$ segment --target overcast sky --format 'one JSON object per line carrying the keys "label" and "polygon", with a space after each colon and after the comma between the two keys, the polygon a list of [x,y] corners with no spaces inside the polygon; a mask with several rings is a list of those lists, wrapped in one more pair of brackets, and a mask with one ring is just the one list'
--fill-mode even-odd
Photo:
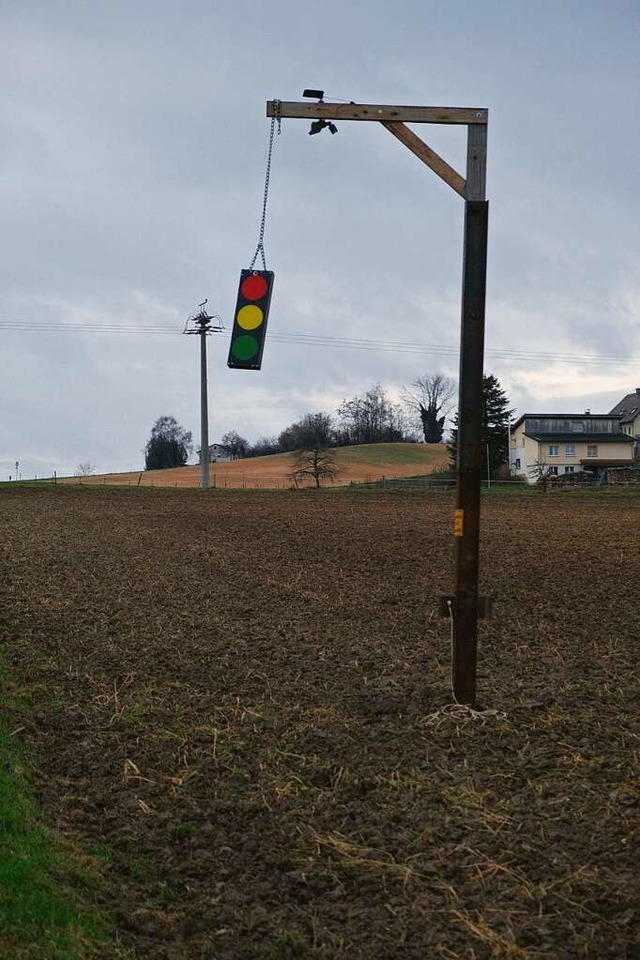
{"label": "overcast sky", "polygon": [[[288,119],[275,139],[265,245],[275,284],[262,372],[229,371],[226,359],[239,273],[254,257],[258,236],[270,122],[264,113],[267,99],[299,100],[304,87],[324,88],[327,97],[369,103],[489,108],[488,195],[490,202],[486,372],[497,375],[518,415],[527,412],[605,412],[640,383],[640,205],[638,187],[640,68],[640,5],[637,0],[369,0],[327,0],[317,5],[281,0],[36,0],[2,0],[1,114],[0,479],[15,473],[16,460],[24,477],[71,473],[82,460],[102,471],[140,468],[152,423],[170,413],[199,440],[199,355],[197,338],[182,335],[185,320],[205,297],[228,330],[209,339],[211,443],[233,428],[249,440],[277,433],[308,411],[329,410],[379,381],[393,398],[416,376],[441,372],[457,379],[464,201],[384,129],[373,123],[340,122],[337,135],[308,136],[308,122]],[[414,130],[464,175],[466,128],[421,125]],[[370,341],[365,349],[346,348],[340,338]],[[304,335],[336,338],[326,345],[309,345]]]}

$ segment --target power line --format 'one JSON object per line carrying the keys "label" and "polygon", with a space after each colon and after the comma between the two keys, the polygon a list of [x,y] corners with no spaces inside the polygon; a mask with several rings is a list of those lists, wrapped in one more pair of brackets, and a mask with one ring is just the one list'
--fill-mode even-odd
{"label": "power line", "polygon": [[[363,340],[348,338],[341,338],[308,334],[285,334],[271,333],[271,339],[287,342],[305,342],[310,344],[347,347],[358,349],[378,350],[388,352],[425,352],[455,355],[459,354],[459,347],[416,342]],[[485,352],[494,358],[532,360],[557,360],[578,363],[640,363],[640,357],[630,357],[618,355],[599,355],[530,351],[525,350],[489,348]]]}
{"label": "power line", "polygon": [[[312,347],[326,347],[365,350],[375,352],[424,354],[448,356],[457,356],[460,348],[456,345],[432,344],[415,341],[404,341],[346,338],[317,334],[293,333],[279,333],[274,331],[269,334],[269,339],[278,342],[306,345]],[[43,320],[28,321],[0,319],[0,330],[11,332],[45,331],[67,333],[135,334],[173,336],[180,332],[175,324],[124,324],[83,322],[73,323],[60,323]],[[566,362],[591,365],[607,365],[611,364],[640,365],[640,357],[616,355],[599,355],[523,350],[508,348],[487,348],[486,355],[496,359],[519,361],[534,361]]]}

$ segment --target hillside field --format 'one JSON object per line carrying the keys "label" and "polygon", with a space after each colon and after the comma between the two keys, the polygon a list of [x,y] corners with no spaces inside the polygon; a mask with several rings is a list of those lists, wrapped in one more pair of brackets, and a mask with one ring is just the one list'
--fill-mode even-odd
{"label": "hillside field", "polygon": [[[335,454],[339,474],[333,481],[322,485],[337,486],[427,474],[449,466],[449,455],[445,444],[383,443],[337,448]],[[285,453],[228,462],[217,462],[210,465],[210,485],[222,488],[254,488],[289,489],[294,485],[291,477],[294,467],[293,454]],[[74,482],[136,486],[199,487],[202,469],[196,465],[173,469],[114,474],[103,474],[80,478],[67,478],[62,482]],[[313,480],[309,479],[299,486],[314,486]]]}
{"label": "hillside field", "polygon": [[[133,960],[630,960],[640,957],[640,770],[637,497],[606,491],[483,497],[481,591],[494,597],[494,617],[480,626],[478,711],[451,709],[449,622],[437,616],[437,595],[453,588],[453,495],[442,492],[190,490],[9,486],[0,491],[0,580],[7,730],[27,751],[25,763],[43,816],[100,882],[76,888],[100,904],[114,923],[110,943],[80,956]],[[2,960],[52,960],[46,948],[0,930]]]}

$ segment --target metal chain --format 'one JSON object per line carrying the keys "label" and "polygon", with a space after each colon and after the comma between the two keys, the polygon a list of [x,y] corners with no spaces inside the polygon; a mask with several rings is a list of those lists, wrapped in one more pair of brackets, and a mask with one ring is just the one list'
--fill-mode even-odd
{"label": "metal chain", "polygon": [[263,202],[258,244],[249,269],[253,269],[259,254],[261,257],[264,271],[267,269],[264,245],[264,239],[266,220],[266,214],[270,182],[271,168],[271,164],[275,129],[277,123],[278,136],[281,132],[280,101],[274,99],[274,113],[271,122],[266,170]]}

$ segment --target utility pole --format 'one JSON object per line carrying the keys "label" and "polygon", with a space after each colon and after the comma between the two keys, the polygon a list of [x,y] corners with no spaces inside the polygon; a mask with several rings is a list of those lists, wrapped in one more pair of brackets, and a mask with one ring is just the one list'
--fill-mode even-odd
{"label": "utility pole", "polygon": [[[310,134],[317,134],[327,127],[332,135],[338,131],[334,121],[378,122],[453,189],[465,201],[457,459],[457,500],[454,522],[454,535],[456,539],[456,575],[455,594],[440,598],[440,614],[451,618],[453,643],[452,660],[453,695],[457,702],[474,707],[476,699],[477,617],[490,615],[490,601],[478,596],[480,503],[482,460],[481,434],[483,402],[483,371],[488,215],[488,204],[485,193],[488,110],[481,108],[461,108],[344,103],[325,103],[323,90],[305,90],[302,96],[319,101],[315,103],[267,101],[266,116],[278,118],[300,118],[311,120]],[[462,176],[408,127],[406,124],[450,124],[467,126],[466,176]]]}
{"label": "utility pole", "polygon": [[[200,423],[201,427],[200,436],[200,452],[201,472],[200,489],[209,489],[209,477],[210,467],[209,456],[208,411],[207,359],[206,338],[210,332],[219,332],[224,328],[219,318],[207,314],[205,306],[208,301],[206,298],[199,306],[199,312],[188,319],[183,334],[197,334],[200,338],[200,404],[201,410]],[[212,319],[218,321],[217,325],[211,326]],[[193,327],[189,330],[189,323],[193,323]]]}

